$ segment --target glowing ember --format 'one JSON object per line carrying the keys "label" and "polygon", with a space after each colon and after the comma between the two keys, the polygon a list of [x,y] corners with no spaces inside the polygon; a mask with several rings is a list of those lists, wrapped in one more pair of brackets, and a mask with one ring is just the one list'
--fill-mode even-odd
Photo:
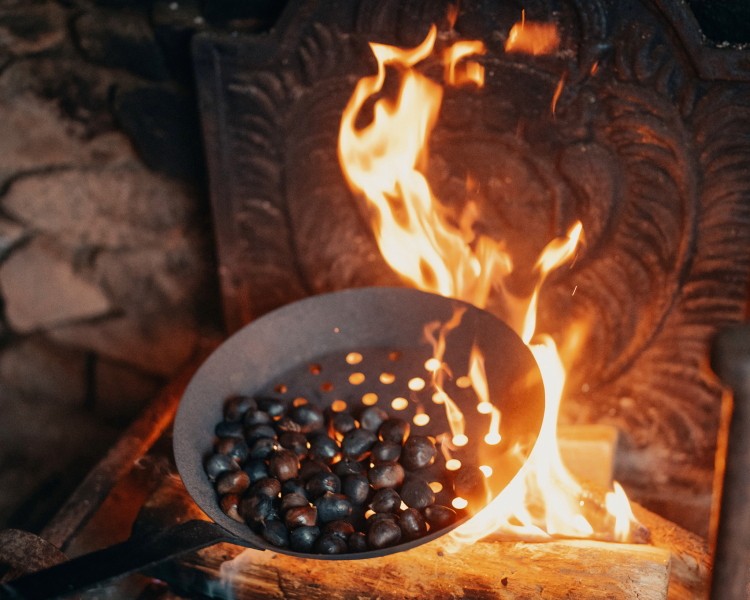
{"label": "glowing ember", "polygon": [[461,497],[457,497],[452,500],[452,506],[457,509],[463,509],[467,507],[469,502],[465,499]]}
{"label": "glowing ember", "polygon": [[365,376],[364,374],[360,372],[355,372],[357,373],[352,373],[349,377],[349,382],[353,385],[358,385],[364,382],[365,380]]}
{"label": "glowing ember", "polygon": [[[631,540],[631,528],[636,523],[621,487],[604,495],[585,490],[563,465],[556,438],[557,418],[565,383],[565,369],[552,338],[535,333],[538,296],[548,274],[573,259],[584,234],[581,223],[573,223],[566,235],[551,240],[541,253],[531,274],[535,280],[531,294],[523,298],[509,294],[504,281],[513,271],[513,260],[502,242],[476,232],[477,206],[468,201],[460,214],[452,214],[434,196],[426,177],[428,141],[440,110],[444,88],[415,68],[432,53],[438,37],[433,26],[423,42],[411,50],[377,44],[370,45],[378,65],[377,74],[360,79],[342,116],[338,149],[342,170],[352,190],[364,200],[370,214],[373,231],[383,257],[404,280],[419,289],[462,299],[484,308],[492,292],[498,294],[509,311],[504,317],[528,346],[539,366],[545,390],[545,413],[539,436],[531,452],[516,446],[507,451],[508,459],[524,465],[502,492],[472,518],[449,535],[455,548],[496,531],[537,539],[557,536]],[[447,323],[430,323],[425,329],[425,336],[432,345],[434,355],[424,364],[434,403],[443,405],[450,430],[438,440],[448,470],[461,470],[461,462],[450,453],[477,441],[470,438],[478,434],[487,445],[501,444],[503,416],[490,397],[483,358],[476,350],[470,358],[469,371],[457,379],[462,389],[471,388],[477,397],[476,411],[491,418],[488,431],[467,432],[464,416],[443,386],[447,378],[454,378],[443,361],[447,333],[459,326],[464,310],[458,309]],[[483,70],[478,62],[469,58],[486,52],[482,42],[456,42],[438,52],[443,61],[445,85],[483,85]],[[506,52],[549,53],[559,48],[559,35],[554,25],[528,22],[524,19],[510,31]],[[389,65],[399,78],[399,91],[394,100],[380,97]],[[355,125],[364,104],[372,104],[373,119],[362,128]],[[562,77],[553,98],[552,112],[565,84]],[[413,421],[427,417],[419,405]],[[492,469],[484,464],[483,473],[488,477]],[[455,502],[470,504],[460,496]]]}
{"label": "glowing ember", "polygon": [[551,106],[551,112],[553,116],[555,116],[557,103],[561,95],[564,88],[566,77],[564,73],[557,85],[552,97]]}
{"label": "glowing ember", "polygon": [[[499,444],[502,440],[502,436],[498,433],[489,433],[485,435],[484,440],[488,445],[495,445]],[[497,414],[499,414],[499,410],[498,412]]]}
{"label": "glowing ember", "polygon": [[419,413],[419,411],[413,418],[414,424],[418,426],[423,426],[427,425],[430,421],[430,416],[423,412]]}
{"label": "glowing ember", "polygon": [[526,21],[524,12],[522,10],[522,20],[514,25],[511,29],[505,44],[505,51],[511,53],[523,53],[538,56],[552,53],[558,49],[560,42],[559,32],[555,24]]}
{"label": "glowing ember", "polygon": [[409,403],[408,400],[402,397],[397,397],[392,400],[391,405],[394,410],[405,410],[408,406]]}
{"label": "glowing ember", "polygon": [[347,409],[347,403],[344,401],[340,399],[335,399],[337,400],[334,400],[330,407],[333,412],[341,412]]}
{"label": "glowing ember", "polygon": [[355,352],[350,352],[345,358],[346,362],[349,364],[354,365],[359,363],[363,360],[363,356],[359,353]]}
{"label": "glowing ember", "polygon": [[469,440],[468,436],[467,436],[463,434],[457,434],[459,435],[455,435],[452,439],[452,442],[454,446],[461,447],[465,446],[468,442]]}
{"label": "glowing ember", "polygon": [[491,403],[482,401],[484,402],[480,402],[477,406],[477,411],[481,414],[490,414],[492,411],[492,407]]}
{"label": "glowing ember", "polygon": [[419,391],[425,388],[426,383],[423,378],[416,377],[409,380],[408,385],[409,389],[413,391]]}

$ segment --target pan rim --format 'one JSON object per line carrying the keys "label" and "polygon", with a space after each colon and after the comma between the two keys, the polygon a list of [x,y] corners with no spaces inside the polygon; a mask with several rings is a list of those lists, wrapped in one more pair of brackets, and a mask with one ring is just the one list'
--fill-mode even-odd
{"label": "pan rim", "polygon": [[[365,315],[374,305],[383,310],[406,310],[408,314],[418,313],[423,305],[430,308],[439,306],[444,314],[462,305],[501,331],[511,331],[507,325],[490,313],[465,302],[410,288],[374,286],[359,288],[353,288],[311,296],[272,311],[249,323],[227,338],[200,366],[185,389],[175,416],[173,434],[173,451],[178,472],[192,501],[212,520],[237,538],[238,543],[259,549],[265,549],[305,559],[336,560],[373,558],[425,544],[444,535],[470,518],[470,515],[449,526],[416,539],[383,549],[335,555],[296,552],[268,544],[245,524],[232,520],[219,509],[216,494],[203,469],[204,452],[198,457],[195,450],[199,446],[211,448],[211,435],[204,440],[188,440],[195,430],[192,411],[204,401],[207,383],[230,359],[233,366],[239,363],[248,341],[265,339],[268,335],[278,337],[278,325],[293,323],[306,316],[322,314],[330,311],[332,306],[343,308],[324,323],[310,324],[311,329],[328,326],[333,322],[339,322],[344,330],[352,326],[352,315]],[[526,360],[535,370],[541,386],[541,376],[530,352],[517,335],[511,332],[521,345],[514,349],[527,353]],[[365,322],[359,334],[376,339],[378,331],[368,331]],[[219,409],[226,395],[218,391],[213,402]],[[295,357],[288,362],[307,360],[304,352],[296,351]],[[258,378],[268,380],[269,365],[265,365]],[[347,346],[344,335],[342,339],[342,350]],[[217,420],[208,424],[212,430]],[[536,435],[542,426],[539,419]],[[336,335],[332,335],[333,342],[336,346]],[[229,372],[229,378],[237,375]]]}

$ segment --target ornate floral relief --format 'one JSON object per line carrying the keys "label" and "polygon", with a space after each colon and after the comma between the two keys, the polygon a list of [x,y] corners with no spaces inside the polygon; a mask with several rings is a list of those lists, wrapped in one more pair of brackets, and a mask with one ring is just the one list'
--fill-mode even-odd
{"label": "ornate floral relief", "polygon": [[[647,1],[624,8],[592,0],[525,3],[527,17],[557,21],[563,33],[562,49],[555,57],[525,57],[503,53],[504,36],[521,11],[515,3],[462,2],[456,29],[463,36],[481,35],[490,49],[484,60],[488,81],[483,91],[447,91],[440,120],[431,140],[429,177],[437,196],[456,206],[467,200],[466,175],[478,182],[474,198],[482,207],[481,229],[506,241],[522,271],[529,271],[541,248],[578,218],[583,221],[586,243],[573,266],[552,275],[541,299],[540,326],[562,340],[573,323],[586,323],[589,332],[570,377],[567,421],[616,423],[624,432],[630,452],[621,479],[647,488],[657,468],[663,484],[707,491],[718,418],[719,388],[705,369],[709,339],[717,327],[741,318],[750,280],[750,96],[748,84],[701,80],[669,25]],[[233,201],[232,255],[221,262],[240,279],[251,279],[249,304],[261,312],[304,294],[354,286],[399,283],[379,255],[360,208],[342,178],[335,147],[340,115],[357,79],[374,68],[366,44],[368,39],[414,43],[446,6],[425,0],[377,2],[362,0],[352,7],[354,31],[347,31],[320,7],[321,18],[295,25],[297,34],[250,44],[238,39],[220,62],[228,92],[219,103],[227,147],[221,163],[228,178],[227,194]],[[565,86],[552,114],[552,96],[562,77]],[[530,285],[522,276],[512,283],[520,290]],[[502,316],[503,308],[496,299],[489,307]]]}

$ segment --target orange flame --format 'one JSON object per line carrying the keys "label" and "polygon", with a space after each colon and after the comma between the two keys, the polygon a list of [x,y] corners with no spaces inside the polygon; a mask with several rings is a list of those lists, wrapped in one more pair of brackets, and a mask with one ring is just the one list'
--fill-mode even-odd
{"label": "orange flame", "polygon": [[453,30],[455,26],[459,13],[459,8],[458,3],[454,5],[449,5],[447,8],[447,19],[449,26],[450,30]]}
{"label": "orange flame", "polygon": [[459,41],[449,47],[444,51],[443,60],[445,71],[444,77],[446,82],[450,85],[459,86],[471,82],[480,87],[484,85],[484,67],[475,61],[463,61],[464,71],[458,71],[458,66],[461,60],[466,57],[477,54],[484,54],[486,50],[483,43],[478,41]]}
{"label": "orange flame", "polygon": [[469,376],[471,386],[477,397],[477,412],[490,415],[490,424],[487,432],[484,437],[484,442],[488,445],[498,445],[502,440],[502,436],[500,432],[501,420],[502,416],[500,410],[491,403],[485,370],[484,361],[484,356],[475,347],[470,355]]}
{"label": "orange flame", "polygon": [[530,342],[536,330],[536,318],[539,294],[547,275],[574,255],[583,232],[581,223],[577,222],[570,230],[566,237],[553,239],[545,248],[536,263],[535,268],[539,274],[534,290],[528,302],[520,336],[526,344]]}
{"label": "orange flame", "polygon": [[447,333],[459,325],[465,311],[465,307],[459,307],[454,312],[450,320],[442,325],[439,321],[430,323],[425,328],[425,336],[432,345],[433,349],[433,357],[428,362],[434,366],[425,365],[432,374],[432,384],[435,390],[433,400],[438,404],[444,404],[447,419],[452,433],[452,437],[448,446],[464,446],[468,441],[465,431],[465,420],[462,412],[443,387],[445,376],[450,374],[442,360],[445,352],[446,340]]}
{"label": "orange flame", "polygon": [[[378,65],[377,74],[360,79],[342,116],[339,138],[339,156],[343,172],[351,188],[364,199],[371,213],[373,231],[386,262],[410,284],[426,291],[462,299],[483,308],[493,290],[501,295],[510,312],[506,319],[529,347],[542,373],[546,407],[540,434],[528,458],[520,448],[513,449],[523,466],[506,488],[475,516],[451,534],[451,541],[457,546],[497,531],[541,539],[553,536],[593,537],[628,541],[635,520],[621,487],[601,497],[584,488],[565,468],[559,452],[556,433],[559,405],[565,385],[565,368],[552,338],[536,333],[536,316],[540,292],[548,274],[573,259],[584,234],[581,223],[574,223],[566,235],[548,242],[534,268],[535,285],[529,297],[512,296],[505,286],[505,278],[513,272],[513,261],[502,242],[474,232],[478,206],[468,201],[460,215],[452,215],[434,196],[425,175],[428,142],[442,103],[443,87],[413,68],[432,52],[438,36],[433,26],[424,41],[413,50],[370,44]],[[463,312],[459,310],[447,324],[431,323],[425,332],[435,351],[425,368],[432,373],[433,402],[444,405],[451,430],[441,445],[450,464],[450,451],[469,442],[462,413],[444,389],[444,377],[451,376],[441,359],[445,350],[445,333],[459,324]],[[500,442],[502,414],[491,402],[481,354],[473,352],[468,375],[457,379],[459,387],[472,387],[477,398],[477,410],[492,417],[485,439]],[[470,81],[481,87],[483,79],[469,74],[482,71],[468,67],[467,57],[485,52],[481,42],[457,42],[441,52],[446,85],[459,85]],[[387,65],[394,67],[400,78],[399,95],[392,101],[376,97],[383,87]],[[362,129],[354,124],[364,104],[374,99],[374,118]],[[554,32],[543,45],[534,46],[535,52],[550,51],[560,42],[554,25],[540,28]],[[522,39],[537,27],[523,22],[514,40]],[[574,331],[571,340],[580,337]]]}
{"label": "orange flame", "polygon": [[524,11],[522,11],[522,20],[512,26],[505,44],[505,51],[509,53],[522,53],[536,56],[554,53],[558,49],[560,42],[560,36],[557,27],[554,23],[546,23],[526,21]]}
{"label": "orange flame", "polygon": [[[427,159],[427,139],[437,119],[442,99],[443,88],[425,76],[412,69],[402,73],[398,98],[394,104],[379,98],[375,103],[372,122],[359,130],[354,124],[365,102],[380,92],[385,81],[386,65],[407,69],[430,55],[437,36],[434,25],[422,43],[412,50],[402,50],[378,44],[370,44],[378,64],[377,74],[360,80],[342,115],[338,148],[343,172],[351,187],[365,198],[372,215],[372,225],[382,255],[392,268],[414,287],[443,295],[455,295],[456,288],[461,288],[465,298],[479,306],[486,305],[493,279],[510,272],[510,259],[498,242],[474,233],[474,205],[469,205],[458,219],[451,219],[442,205],[434,198],[423,169]],[[460,76],[456,74],[456,65],[469,51],[459,42],[444,53],[447,75],[457,81],[479,81],[467,72]],[[473,51],[483,51],[483,45],[472,44]]]}
{"label": "orange flame", "polygon": [[556,87],[552,97],[551,106],[551,112],[553,116],[556,114],[556,109],[558,101],[562,94],[564,87],[566,78],[566,74],[563,74]]}

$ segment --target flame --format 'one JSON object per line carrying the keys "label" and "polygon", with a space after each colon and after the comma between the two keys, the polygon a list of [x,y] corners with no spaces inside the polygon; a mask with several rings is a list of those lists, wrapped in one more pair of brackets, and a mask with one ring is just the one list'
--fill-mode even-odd
{"label": "flame", "polygon": [[529,347],[540,368],[545,390],[546,408],[538,440],[523,467],[506,488],[474,517],[451,533],[447,542],[449,549],[455,549],[485,536],[490,532],[522,537],[526,539],[548,539],[553,536],[574,537],[593,537],[596,532],[591,524],[581,512],[581,498],[585,495],[580,485],[564,466],[557,446],[556,431],[559,402],[565,382],[565,371],[553,341],[549,336],[539,336],[536,342]]}
{"label": "flame", "polygon": [[[402,50],[379,44],[370,44],[378,65],[378,73],[360,80],[343,113],[338,142],[339,157],[344,175],[352,188],[364,197],[372,216],[372,225],[381,253],[390,266],[412,286],[446,296],[453,295],[456,288],[463,288],[465,297],[478,306],[486,305],[493,279],[509,274],[510,258],[500,243],[472,231],[477,209],[471,202],[456,220],[434,197],[424,173],[429,135],[436,121],[442,100],[443,88],[411,67],[425,59],[433,49],[438,33],[433,25],[423,43],[411,50]],[[446,76],[456,82],[472,81],[481,86],[477,68],[457,72],[457,65],[470,53],[484,52],[484,45],[476,43],[467,46],[458,41],[443,53]],[[354,123],[364,104],[383,89],[386,68],[389,64],[402,70],[398,99],[394,103],[380,97],[374,104],[374,117],[367,126],[358,129]]]}
{"label": "flame", "polygon": [[613,487],[613,492],[607,492],[605,500],[607,509],[615,518],[614,532],[616,541],[629,541],[631,534],[631,526],[636,520],[625,492],[618,482],[614,482]]}
{"label": "flame", "polygon": [[[549,273],[573,260],[584,236],[581,222],[574,223],[565,235],[552,239],[541,253],[533,269],[534,287],[528,296],[511,295],[504,282],[513,271],[513,259],[503,243],[475,231],[479,207],[468,200],[460,214],[453,214],[435,197],[425,175],[430,134],[438,118],[444,87],[421,73],[415,68],[432,53],[438,38],[434,25],[423,42],[412,50],[370,44],[378,65],[377,74],[360,79],[343,113],[339,135],[339,156],[342,170],[352,190],[362,198],[370,213],[373,231],[383,257],[406,282],[420,289],[461,299],[483,308],[494,291],[501,297],[509,312],[506,319],[528,346],[539,367],[545,391],[545,412],[539,436],[531,452],[516,446],[511,449],[509,458],[523,465],[508,485],[488,505],[450,535],[450,545],[460,546],[495,531],[539,539],[555,536],[629,540],[635,520],[621,486],[605,494],[584,488],[564,466],[558,447],[556,432],[559,406],[565,388],[566,370],[553,338],[536,332],[536,318],[540,292]],[[464,311],[458,310],[447,323],[430,323],[424,331],[433,348],[433,357],[425,363],[434,391],[431,401],[444,407],[451,431],[441,438],[441,448],[450,467],[461,467],[451,453],[470,441],[463,414],[444,388],[445,377],[452,377],[443,360],[447,333],[459,324]],[[483,43],[458,41],[436,53],[442,59],[444,85],[484,84],[482,66],[469,58],[486,52]],[[500,443],[503,422],[500,410],[491,402],[483,358],[476,349],[471,355],[468,374],[456,380],[458,387],[471,387],[476,395],[478,412],[491,416],[488,430],[480,433],[488,443]],[[528,23],[524,20],[510,32],[506,51],[539,53],[554,51],[560,42],[555,25]],[[380,98],[388,66],[399,76],[399,90],[395,99]],[[373,102],[373,120],[361,128],[355,124],[365,103]],[[580,332],[570,332],[568,343],[580,339]],[[555,102],[565,81],[561,79]],[[467,190],[474,185],[469,177]]]}
{"label": "flame", "polygon": [[453,30],[455,26],[459,13],[459,8],[458,3],[454,5],[449,5],[447,8],[447,19],[449,26],[450,30]]}
{"label": "flame", "polygon": [[496,445],[501,442],[502,436],[500,432],[501,418],[501,411],[491,403],[484,364],[484,357],[478,349],[474,346],[470,355],[469,372],[469,377],[470,383],[477,397],[477,412],[490,415],[490,424],[488,430],[483,439],[486,444],[491,445]]}
{"label": "flame", "polygon": [[[456,328],[460,323],[466,307],[458,307],[448,322],[444,323],[437,321],[428,324],[425,328],[425,336],[432,345],[433,349],[433,357],[427,362],[433,364],[433,369],[426,365],[432,376],[432,385],[435,390],[432,398],[435,403],[444,405],[448,423],[452,433],[452,438],[442,445],[451,448],[464,446],[469,441],[465,433],[465,421],[464,416],[457,405],[444,389],[445,376],[451,374],[442,359],[445,353],[447,333]],[[446,461],[450,460],[451,456],[446,456]]]}
{"label": "flame", "polygon": [[560,36],[557,27],[554,23],[546,23],[526,21],[525,16],[525,11],[522,11],[522,20],[512,26],[505,44],[505,51],[509,53],[522,53],[536,56],[554,53],[559,48]]}
{"label": "flame", "polygon": [[564,73],[561,77],[554,91],[551,103],[551,112],[554,118],[556,113],[556,109],[558,101],[562,94],[564,87],[566,79],[566,74]]}
{"label": "flame", "polygon": [[[477,54],[483,54],[487,51],[483,43],[478,41],[459,41],[449,47],[444,51],[443,60],[445,70],[444,75],[445,81],[450,85],[459,86],[471,82],[480,87],[484,86],[484,67],[480,64],[474,61],[469,61],[459,62],[465,57]],[[463,64],[464,70],[460,71],[457,66]]]}
{"label": "flame", "polygon": [[528,345],[532,338],[536,329],[536,321],[539,293],[548,274],[558,266],[572,257],[576,250],[583,231],[581,222],[576,222],[565,237],[553,239],[545,248],[536,263],[535,268],[539,273],[534,290],[528,301],[522,329],[520,334],[523,341]]}

